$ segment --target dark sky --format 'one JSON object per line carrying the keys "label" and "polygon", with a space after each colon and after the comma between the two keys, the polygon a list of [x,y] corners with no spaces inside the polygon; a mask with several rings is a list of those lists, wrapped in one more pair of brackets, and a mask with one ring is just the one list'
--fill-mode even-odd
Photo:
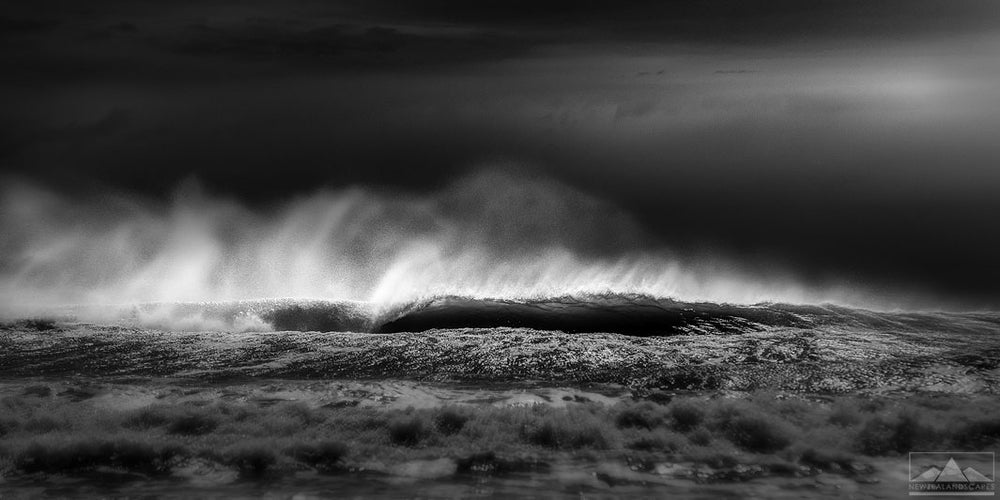
{"label": "dark sky", "polygon": [[597,247],[599,254],[666,248],[682,256],[716,255],[760,275],[779,269],[808,286],[850,282],[885,303],[912,307],[995,308],[1000,304],[1000,164],[1000,3],[993,0],[735,0],[622,2],[438,1],[147,2],[98,0],[93,2],[35,1],[0,9],[0,160],[5,180],[44,186],[70,198],[116,193],[166,200],[185,179],[198,178],[208,191],[263,210],[320,190],[361,186],[421,196],[484,169],[501,168],[562,183],[614,206],[641,227],[645,237]]}

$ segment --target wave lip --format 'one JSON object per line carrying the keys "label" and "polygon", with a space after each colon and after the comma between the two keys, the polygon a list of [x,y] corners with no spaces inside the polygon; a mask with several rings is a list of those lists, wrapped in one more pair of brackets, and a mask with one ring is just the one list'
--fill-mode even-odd
{"label": "wave lip", "polygon": [[386,306],[363,302],[292,299],[269,299],[223,302],[182,303],[149,303],[103,310],[92,308],[76,310],[76,318],[87,321],[121,323],[153,329],[177,331],[284,331],[382,333],[422,332],[431,330],[513,328],[572,333],[611,333],[635,336],[663,336],[693,334],[734,334],[778,328],[808,329],[822,327],[860,328],[872,331],[884,330],[926,332],[939,330],[1000,331],[1000,316],[994,313],[882,312],[831,305],[801,305],[766,303],[746,305],[706,302],[686,302],[640,294],[605,293],[569,295],[543,298],[478,298],[463,296],[437,296],[405,303]]}

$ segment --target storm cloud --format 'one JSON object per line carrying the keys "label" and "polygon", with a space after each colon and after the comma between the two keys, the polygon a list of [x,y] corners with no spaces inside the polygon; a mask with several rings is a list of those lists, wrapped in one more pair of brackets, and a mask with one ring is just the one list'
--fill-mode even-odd
{"label": "storm cloud", "polygon": [[[0,81],[0,162],[6,182],[40,186],[66,200],[117,198],[167,201],[186,179],[196,179],[212,191],[259,212],[328,189],[386,190],[424,196],[493,164],[511,165],[614,206],[637,225],[636,235],[599,248],[601,256],[661,250],[691,262],[709,255],[761,277],[775,272],[817,289],[848,282],[879,304],[967,309],[995,306],[1000,295],[1000,234],[991,229],[1000,210],[1000,144],[994,137],[1000,126],[1000,6],[990,1],[715,2],[582,2],[173,2],[169,4],[34,2],[5,10],[0,51],[7,69]],[[594,234],[608,234],[600,225],[618,222],[592,222]]]}

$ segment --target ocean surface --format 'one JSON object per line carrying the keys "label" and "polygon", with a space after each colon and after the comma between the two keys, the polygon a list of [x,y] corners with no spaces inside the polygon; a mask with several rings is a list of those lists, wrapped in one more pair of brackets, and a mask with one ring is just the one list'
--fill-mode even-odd
{"label": "ocean surface", "polygon": [[[356,302],[285,299],[200,303],[151,303],[121,306],[69,307],[0,321],[0,402],[19,414],[73,415],[62,434],[41,425],[35,416],[8,425],[7,448],[16,457],[35,440],[55,450],[78,436],[78,416],[130,414],[147,410],[182,414],[206,408],[238,408],[249,414],[279,413],[286,407],[327,423],[352,410],[369,419],[456,406],[484,412],[538,409],[615,412],[619,404],[669,405],[677,397],[715,403],[749,394],[766,399],[792,398],[821,417],[839,401],[870,401],[890,408],[920,396],[955,402],[993,401],[1000,390],[1000,312],[884,312],[830,305],[688,303],[642,295],[606,294],[516,300],[445,296],[387,306]],[[208,460],[194,438],[111,427],[108,432],[144,438],[172,439],[189,447],[164,478],[96,468],[39,474],[21,473],[9,464],[0,470],[0,497],[267,498],[353,496],[360,498],[457,497],[573,497],[779,498],[822,497],[890,498],[905,495],[908,469],[899,457],[857,457],[846,469],[824,470],[796,465],[792,473],[769,472],[739,453],[725,465],[709,465],[662,451],[643,468],[632,463],[636,450],[591,450],[582,454],[532,447],[514,439],[512,461],[545,465],[512,472],[462,470],[484,450],[403,448],[384,443],[378,459],[353,450],[347,470],[331,474],[288,464],[263,480],[240,477],[226,457]],[[294,423],[289,432],[311,433],[312,426]],[[946,407],[959,414],[967,409],[960,405]],[[242,439],[225,433],[224,443]]]}
{"label": "ocean surface", "polygon": [[640,295],[607,294],[518,300],[444,296],[386,307],[356,302],[280,299],[204,303],[146,304],[97,308],[64,308],[47,319],[11,319],[0,328],[0,376],[98,376],[330,378],[388,378],[453,382],[518,382],[529,380],[568,383],[613,383],[644,389],[721,390],[775,389],[811,392],[891,391],[936,391],[956,393],[997,393],[1000,389],[1000,312],[883,312],[829,305],[691,303]]}
{"label": "ocean surface", "polygon": [[793,328],[842,327],[934,333],[963,332],[997,332],[1000,328],[1000,312],[883,312],[833,305],[800,305],[773,303],[745,305],[708,302],[686,302],[637,294],[586,294],[574,296],[516,299],[439,296],[399,304],[379,305],[362,302],[291,299],[270,299],[216,302],[151,303],[122,306],[82,306],[54,309],[50,316],[67,320],[159,328],[163,330],[276,331],[378,333],[420,332],[436,329],[511,327],[571,333],[608,333],[641,336],[723,333],[737,334],[774,328]]}

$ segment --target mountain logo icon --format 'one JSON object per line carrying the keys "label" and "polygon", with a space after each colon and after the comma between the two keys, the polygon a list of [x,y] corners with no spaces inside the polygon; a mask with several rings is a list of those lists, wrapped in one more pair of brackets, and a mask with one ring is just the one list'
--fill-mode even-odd
{"label": "mountain logo icon", "polygon": [[954,458],[950,458],[943,469],[933,466],[912,480],[920,482],[993,482],[993,481],[970,466],[963,470],[959,468]]}
{"label": "mountain logo icon", "polygon": [[[918,452],[910,454],[910,495],[916,496],[927,495],[950,496],[993,496],[995,491],[995,462],[993,453],[945,452],[936,453]],[[960,466],[960,461],[964,466]]]}

